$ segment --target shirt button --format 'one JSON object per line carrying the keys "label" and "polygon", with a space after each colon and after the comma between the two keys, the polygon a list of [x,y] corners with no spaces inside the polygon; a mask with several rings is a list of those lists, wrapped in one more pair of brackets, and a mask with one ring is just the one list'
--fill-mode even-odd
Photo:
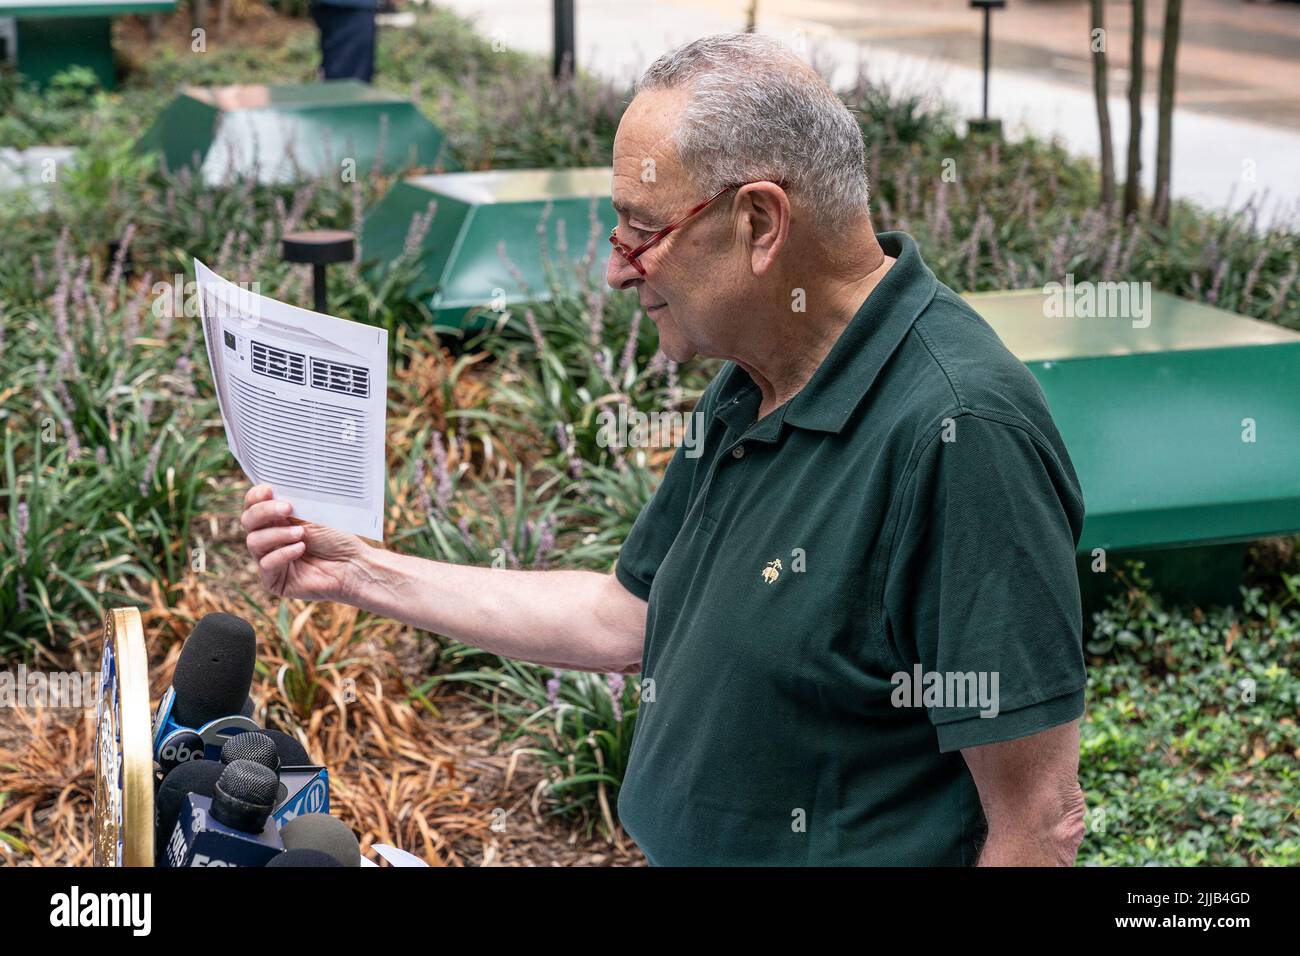
{"label": "shirt button", "polygon": [[738,445],[730,452],[735,459],[742,459],[745,453],[744,445]]}

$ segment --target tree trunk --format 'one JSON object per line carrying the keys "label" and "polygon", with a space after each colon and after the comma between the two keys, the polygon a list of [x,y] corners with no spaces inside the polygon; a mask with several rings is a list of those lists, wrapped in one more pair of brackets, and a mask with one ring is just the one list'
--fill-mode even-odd
{"label": "tree trunk", "polygon": [[756,24],[758,0],[750,0],[747,7],[745,33],[754,33],[756,29]]}
{"label": "tree trunk", "polygon": [[1100,135],[1101,203],[1104,210],[1111,211],[1115,198],[1115,179],[1113,142],[1108,101],[1108,82],[1105,47],[1104,0],[1091,0],[1091,25],[1090,36],[1092,52],[1094,88]]}
{"label": "tree trunk", "polygon": [[1177,74],[1177,50],[1180,36],[1182,0],[1166,0],[1164,32],[1159,83],[1158,132],[1153,217],[1162,226],[1168,224],[1171,204],[1172,124]]}
{"label": "tree trunk", "polygon": [[1141,140],[1142,124],[1141,103],[1144,72],[1145,0],[1132,0],[1131,48],[1130,59],[1129,107],[1130,117],[1128,150],[1123,212],[1125,219],[1140,211]]}

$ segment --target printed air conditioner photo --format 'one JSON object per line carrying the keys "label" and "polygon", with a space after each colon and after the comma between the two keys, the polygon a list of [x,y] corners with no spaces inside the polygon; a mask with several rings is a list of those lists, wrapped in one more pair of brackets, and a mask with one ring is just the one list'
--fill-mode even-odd
{"label": "printed air conditioner photo", "polygon": [[[774,919],[922,927],[955,941],[996,920],[1025,941],[1175,929],[1239,947],[1253,928],[1287,929],[1300,866],[1300,0],[51,0],[0,0],[0,872],[16,932],[90,929],[105,940],[194,932],[193,894],[279,909],[274,941],[393,946],[420,927],[465,926],[482,905],[544,918],[628,898],[608,872],[622,869],[684,927],[721,922],[727,900]],[[489,932],[537,935],[535,920],[491,920]]]}

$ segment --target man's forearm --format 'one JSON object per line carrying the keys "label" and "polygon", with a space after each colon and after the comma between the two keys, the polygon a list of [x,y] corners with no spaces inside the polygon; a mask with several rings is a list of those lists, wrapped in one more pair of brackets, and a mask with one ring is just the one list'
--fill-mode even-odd
{"label": "man's forearm", "polygon": [[342,600],[366,610],[507,657],[563,668],[627,673],[639,669],[644,632],[644,603],[622,590],[612,576],[577,570],[523,571],[460,566],[371,547]]}
{"label": "man's forearm", "polygon": [[1077,778],[1079,757],[1079,719],[1025,737],[961,749],[975,781],[988,826],[988,834],[978,859],[978,866],[1073,866],[1085,829],[1086,800]]}

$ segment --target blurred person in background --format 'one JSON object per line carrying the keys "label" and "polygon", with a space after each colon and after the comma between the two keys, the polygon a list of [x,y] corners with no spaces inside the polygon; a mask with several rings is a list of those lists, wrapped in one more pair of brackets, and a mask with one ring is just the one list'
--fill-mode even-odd
{"label": "blurred person in background", "polygon": [[356,79],[371,83],[374,71],[376,40],[376,14],[391,9],[390,0],[318,0],[311,5],[311,14],[320,31],[322,64],[322,78],[326,80]]}

